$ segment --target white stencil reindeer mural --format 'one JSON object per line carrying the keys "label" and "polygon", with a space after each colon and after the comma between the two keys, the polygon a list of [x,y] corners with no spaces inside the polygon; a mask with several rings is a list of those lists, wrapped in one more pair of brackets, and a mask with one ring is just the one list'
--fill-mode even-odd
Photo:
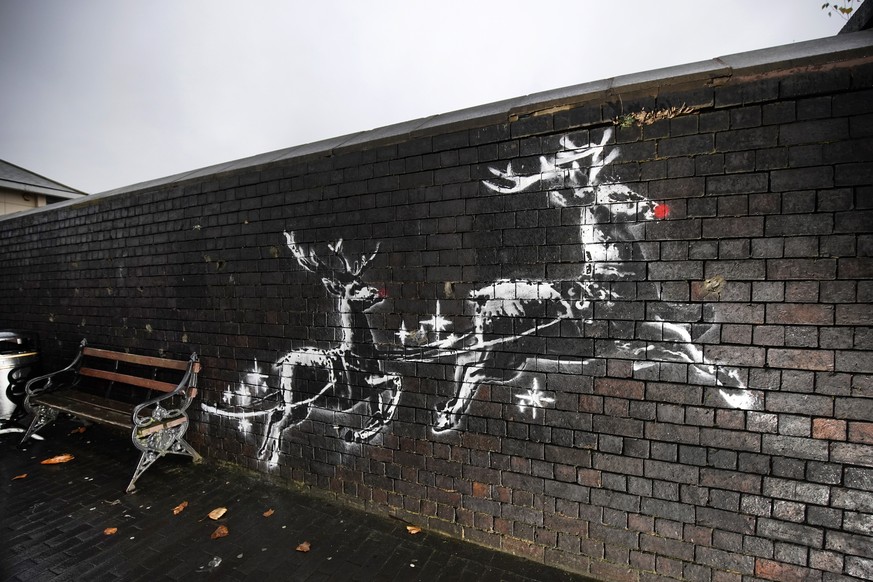
{"label": "white stencil reindeer mural", "polygon": [[[562,149],[551,159],[541,156],[537,173],[516,173],[511,163],[504,169],[491,168],[493,179],[484,185],[497,193],[514,194],[527,191],[546,192],[554,206],[579,208],[579,237],[584,259],[577,279],[568,281],[521,280],[501,279],[474,290],[468,296],[474,307],[474,332],[435,343],[428,346],[449,351],[456,361],[453,376],[455,394],[437,407],[433,431],[456,430],[482,384],[511,384],[525,371],[558,354],[527,354],[514,346],[523,338],[549,334],[549,328],[559,328],[561,337],[585,337],[585,325],[592,322],[592,301],[610,302],[624,300],[612,287],[611,282],[639,278],[639,266],[651,258],[639,244],[645,237],[645,222],[668,215],[668,207],[648,199],[621,183],[610,183],[604,179],[603,169],[620,156],[617,147],[605,153],[613,131],[608,128],[598,144],[579,146],[566,136],[560,142]],[[643,342],[613,341],[608,351],[620,358],[633,360],[635,370],[640,371],[666,361],[688,364],[692,380],[709,385],[742,387],[742,381],[735,370],[707,362],[700,347],[694,344],[687,329],[679,324],[663,321],[638,322],[653,329],[665,341]],[[517,395],[519,409],[529,409],[532,415],[549,400],[535,378],[528,390]],[[732,393],[721,391],[722,397],[732,405],[749,403],[749,394],[742,391]],[[582,370],[594,361],[593,354],[575,354]],[[520,331],[518,325],[499,325],[506,319],[535,322]],[[494,328],[513,329],[513,333],[494,333]],[[417,361],[436,357],[428,354]],[[559,354],[565,361],[569,354]]]}
{"label": "white stencil reindeer mural", "polygon": [[342,239],[328,246],[334,259],[330,265],[310,248],[308,252],[296,242],[294,233],[284,232],[286,244],[299,265],[305,270],[319,276],[327,292],[336,298],[337,312],[340,317],[341,342],[336,347],[329,349],[305,347],[290,351],[278,360],[275,367],[278,371],[280,403],[265,411],[234,411],[203,404],[204,411],[227,417],[267,416],[265,435],[258,452],[259,459],[277,463],[283,431],[307,419],[314,406],[347,412],[362,405],[366,408],[367,417],[362,428],[335,426],[341,439],[358,442],[372,438],[392,419],[400,396],[401,380],[399,376],[382,373],[375,355],[372,334],[364,312],[385,299],[380,290],[365,283],[360,276],[378,253],[378,245],[373,253],[352,263],[344,254]]}
{"label": "white stencil reindeer mural", "polygon": [[[647,222],[667,217],[669,208],[611,179],[606,170],[620,155],[609,128],[602,132],[600,142],[579,144],[564,135],[557,154],[539,157],[537,169],[518,173],[510,162],[505,168],[490,168],[494,177],[483,184],[496,194],[546,196],[551,206],[579,210],[570,223],[578,226],[579,272],[559,280],[501,279],[477,286],[467,297],[470,316],[445,318],[437,301],[435,313],[422,321],[415,315],[420,328],[410,333],[405,316],[397,334],[400,350],[378,352],[366,312],[384,300],[380,292],[361,278],[380,248],[352,263],[343,252],[343,240],[328,245],[329,259],[299,245],[293,233],[284,233],[287,246],[300,268],[320,277],[325,290],[335,298],[342,339],[330,350],[310,346],[291,350],[277,360],[274,375],[260,374],[257,367],[246,377],[257,379],[262,401],[273,399],[276,403],[265,410],[202,404],[204,412],[242,420],[261,415],[267,420],[258,458],[277,463],[284,431],[300,425],[316,409],[359,415],[356,423],[333,423],[338,437],[347,443],[368,442],[391,424],[401,397],[401,376],[384,370],[393,361],[404,365],[417,362],[451,362],[451,396],[435,406],[432,430],[436,433],[459,429],[482,384],[513,385],[519,411],[535,418],[539,409],[554,401],[536,377],[519,387],[519,380],[545,362],[565,366],[569,360],[580,374],[606,357],[631,360],[636,374],[652,373],[661,363],[687,365],[687,381],[720,388],[720,396],[729,407],[752,408],[755,399],[735,369],[709,362],[691,336],[689,324],[654,319],[630,322],[653,340],[624,340],[599,337],[591,342],[588,326],[597,322],[595,308],[629,300],[616,287],[622,282],[646,280],[646,262],[652,260],[645,243]],[[589,347],[574,353],[550,351],[549,337],[581,339]],[[278,380],[278,387],[269,390],[267,378]],[[453,324],[458,331],[442,335]],[[233,399],[229,389],[224,402]]]}
{"label": "white stencil reindeer mural", "polygon": [[[486,187],[501,194],[514,194],[527,191],[547,192],[552,206],[579,208],[579,237],[584,259],[577,279],[570,281],[499,280],[470,292],[470,299],[475,305],[473,342],[459,351],[453,377],[457,393],[437,409],[434,431],[456,429],[481,384],[506,384],[516,379],[536,358],[513,349],[502,349],[527,336],[536,336],[552,327],[559,327],[563,336],[584,337],[584,324],[592,319],[592,300],[604,301],[616,298],[607,281],[626,279],[633,275],[628,260],[645,260],[634,243],[644,239],[644,222],[663,215],[665,207],[645,198],[624,185],[604,182],[602,170],[619,156],[616,148],[606,154],[606,145],[612,137],[612,129],[607,129],[597,145],[577,145],[566,135],[560,142],[562,148],[552,159],[540,156],[538,172],[530,174],[516,174],[511,163],[504,169],[491,168],[496,179],[484,182]],[[535,321],[536,325],[509,335],[488,334],[498,320],[506,318]],[[538,385],[517,397],[535,413],[536,407],[545,402]],[[580,353],[578,359],[584,368],[587,359]]]}

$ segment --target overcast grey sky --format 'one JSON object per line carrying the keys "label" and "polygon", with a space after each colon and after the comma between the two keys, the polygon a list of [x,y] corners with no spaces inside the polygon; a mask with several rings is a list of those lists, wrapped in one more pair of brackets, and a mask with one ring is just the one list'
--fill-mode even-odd
{"label": "overcast grey sky", "polygon": [[656,0],[496,1],[335,0],[310,1],[250,0],[0,0],[0,158],[79,189],[93,193],[278,149],[537,92],[735,53],[835,35],[844,22],[821,11],[821,0]]}

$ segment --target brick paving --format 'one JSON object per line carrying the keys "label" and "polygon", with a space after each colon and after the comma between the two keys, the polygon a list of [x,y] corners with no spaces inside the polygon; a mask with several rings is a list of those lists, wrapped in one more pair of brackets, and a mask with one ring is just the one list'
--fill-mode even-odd
{"label": "brick paving", "polygon": [[[70,433],[78,425],[62,421],[44,432],[47,440],[18,449],[18,434],[0,434],[0,579],[11,581],[74,580],[198,580],[385,581],[428,581],[585,582],[586,578],[426,531],[412,535],[401,520],[374,515],[269,481],[251,472],[207,463],[195,467],[186,457],[160,460],[141,477],[133,494],[123,493],[138,455],[128,441],[99,427],[90,427],[83,433]],[[39,461],[65,452],[75,456],[70,463],[42,466]],[[227,507],[226,515],[216,522],[206,514],[218,507]],[[230,533],[224,538],[210,539],[218,525],[225,525]],[[311,543],[309,553],[294,550],[303,541]],[[189,504],[176,516],[172,509],[185,500]],[[105,528],[117,528],[115,535],[105,535]],[[262,514],[271,508],[274,513],[267,518]]]}

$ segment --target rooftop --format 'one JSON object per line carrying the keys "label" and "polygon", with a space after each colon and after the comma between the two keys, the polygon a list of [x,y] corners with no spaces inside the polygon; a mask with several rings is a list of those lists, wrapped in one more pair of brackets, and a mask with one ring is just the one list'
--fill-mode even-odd
{"label": "rooftop", "polygon": [[6,189],[29,194],[41,194],[66,199],[75,199],[88,194],[50,179],[4,160],[0,160],[0,188]]}

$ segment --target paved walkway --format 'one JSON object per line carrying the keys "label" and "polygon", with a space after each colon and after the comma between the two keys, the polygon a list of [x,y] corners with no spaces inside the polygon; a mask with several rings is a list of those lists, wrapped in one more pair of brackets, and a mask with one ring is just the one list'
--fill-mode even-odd
{"label": "paved walkway", "polygon": [[[17,448],[18,434],[0,435],[0,579],[13,581],[72,580],[235,580],[344,581],[433,581],[580,582],[588,579],[426,531],[411,535],[402,521],[373,515],[260,480],[256,474],[206,464],[195,466],[187,458],[161,460],[140,478],[135,494],[123,494],[138,455],[128,441],[97,427],[71,434],[77,424],[62,422],[44,431],[47,440],[30,444],[23,450]],[[75,455],[71,462],[42,466],[41,460],[64,453]],[[227,513],[216,522],[206,516],[217,507],[227,507]],[[227,537],[210,539],[219,524],[228,527]],[[294,551],[301,542],[310,542],[310,552]],[[176,516],[172,509],[186,500],[189,505]],[[112,536],[104,533],[105,528],[118,528]]]}

